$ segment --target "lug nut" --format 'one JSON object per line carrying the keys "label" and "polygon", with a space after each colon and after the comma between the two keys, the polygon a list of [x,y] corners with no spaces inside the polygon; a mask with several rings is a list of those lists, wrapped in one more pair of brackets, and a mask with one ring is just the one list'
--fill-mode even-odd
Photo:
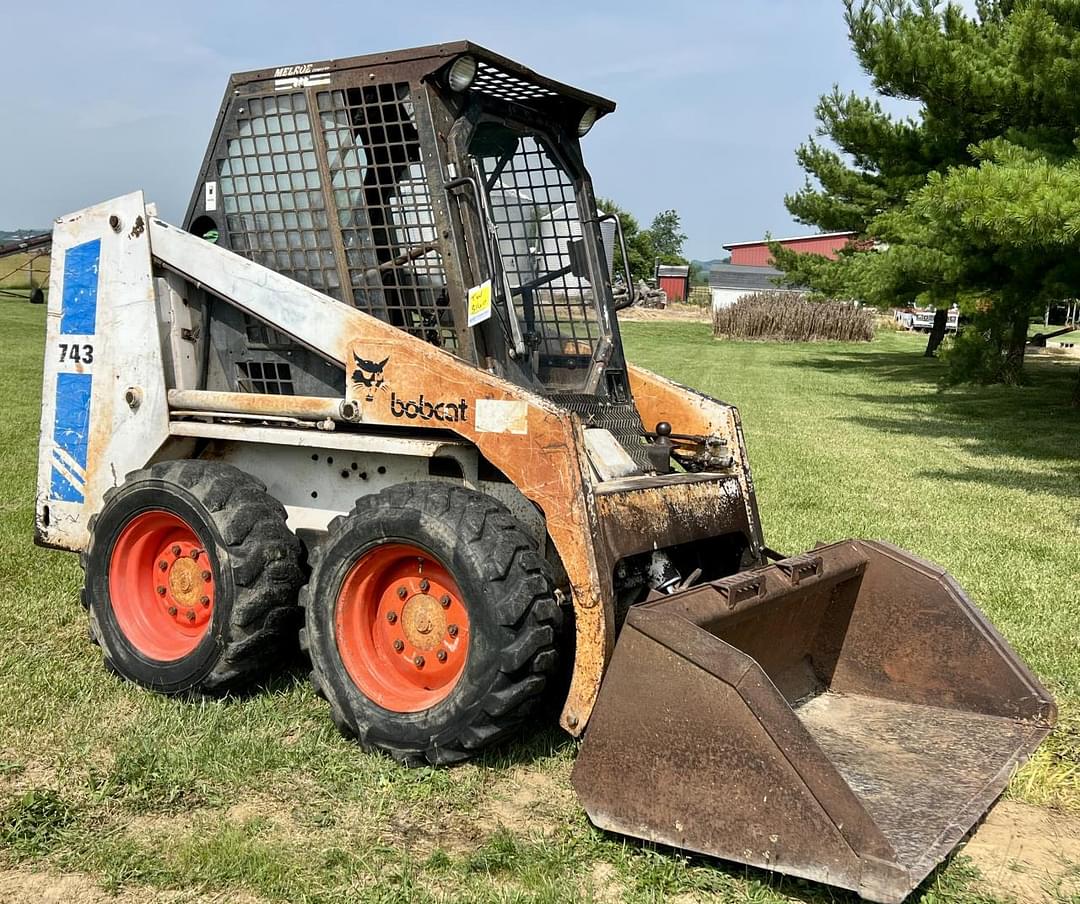
{"label": "lug nut", "polygon": [[211,581],[212,575],[209,570],[204,570],[202,573],[202,579],[207,582]]}
{"label": "lug nut", "polygon": [[200,550],[196,549],[192,549],[190,552],[190,556],[192,560],[198,560],[200,554]]}
{"label": "lug nut", "polygon": [[174,545],[170,548],[173,555],[179,557],[182,551],[180,545]]}
{"label": "lug nut", "polygon": [[437,659],[441,662],[445,662],[447,658],[447,654],[445,650],[439,650],[437,653]]}
{"label": "lug nut", "polygon": [[417,655],[414,660],[414,664],[418,669],[423,667],[425,665],[425,661],[423,656]]}
{"label": "lug nut", "polygon": [[404,643],[400,639],[396,639],[393,643],[393,647],[396,652],[402,652],[404,648]]}
{"label": "lug nut", "polygon": [[397,594],[399,598],[404,599],[408,593],[407,589],[403,586],[399,586],[397,589]]}
{"label": "lug nut", "polygon": [[159,596],[164,596],[166,592],[166,588],[163,586],[157,586],[156,591]]}
{"label": "lug nut", "polygon": [[429,581],[425,578],[420,581],[419,587],[421,591],[426,593],[430,586]]}
{"label": "lug nut", "polygon": [[203,595],[200,599],[200,603],[205,607],[209,607],[210,603],[209,596]]}
{"label": "lug nut", "polygon": [[171,606],[167,609],[170,616],[176,616],[178,611],[177,606]]}
{"label": "lug nut", "polygon": [[196,618],[196,614],[193,609],[189,609],[186,613],[186,617],[189,622],[194,622]]}
{"label": "lug nut", "polygon": [[387,620],[390,624],[394,624],[397,620],[397,614],[393,611],[389,611],[387,614]]}
{"label": "lug nut", "polygon": [[450,624],[447,629],[448,634],[452,637],[456,637],[458,634],[458,626],[455,624]]}
{"label": "lug nut", "polygon": [[168,569],[168,564],[165,560],[159,561],[159,569],[164,572]]}
{"label": "lug nut", "polygon": [[440,599],[441,606],[445,609],[450,607],[451,602],[450,595],[444,594]]}

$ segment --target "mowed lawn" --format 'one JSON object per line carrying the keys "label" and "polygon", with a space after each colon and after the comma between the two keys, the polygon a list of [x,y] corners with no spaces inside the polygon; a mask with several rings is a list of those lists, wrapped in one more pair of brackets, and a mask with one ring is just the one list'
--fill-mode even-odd
{"label": "mowed lawn", "polygon": [[[27,902],[60,886],[80,901],[108,900],[98,886],[128,902],[475,902],[856,900],[813,885],[622,841],[590,828],[567,782],[575,745],[556,730],[541,728],[509,748],[455,769],[405,770],[340,738],[298,666],[246,700],[170,701],[121,682],[103,671],[77,601],[81,574],[74,556],[36,549],[31,543],[44,311],[24,303],[0,302],[0,457],[0,888],[22,888]],[[1073,368],[1033,365],[1031,386],[1020,390],[981,388],[936,392],[939,363],[919,358],[920,339],[888,334],[871,344],[794,346],[714,342],[702,324],[634,323],[623,327],[631,359],[742,407],[768,542],[779,550],[797,552],[820,540],[862,535],[890,540],[947,565],[1059,697],[1064,725],[1009,792],[1035,802],[1080,811],[1080,463],[1080,417],[1066,409]],[[987,902],[994,892],[961,856],[935,875],[919,893],[926,902]]]}

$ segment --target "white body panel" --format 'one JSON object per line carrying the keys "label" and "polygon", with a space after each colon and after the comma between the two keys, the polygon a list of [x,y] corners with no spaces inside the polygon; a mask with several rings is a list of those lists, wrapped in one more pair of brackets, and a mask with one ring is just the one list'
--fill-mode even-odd
{"label": "white body panel", "polygon": [[[344,335],[363,333],[367,319],[354,309],[286,277],[151,217],[139,192],[58,219],[54,230],[36,511],[38,543],[78,551],[87,547],[89,519],[101,508],[105,491],[124,482],[126,475],[153,462],[199,454],[227,461],[260,479],[286,507],[292,530],[322,532],[334,517],[350,510],[358,498],[401,482],[436,479],[480,489],[505,503],[542,547],[547,537],[542,515],[511,482],[480,480],[478,451],[468,442],[334,428],[343,400],[328,399],[315,416],[296,399],[297,416],[271,416],[252,410],[207,410],[208,400],[227,400],[236,394],[197,392],[201,363],[207,350],[199,298],[204,290],[282,331],[328,359],[344,365],[350,351]],[[275,404],[288,409],[290,396],[274,396]],[[186,410],[199,400],[203,410]]]}
{"label": "white body panel", "polygon": [[[87,542],[89,516],[100,509],[104,491],[122,481],[126,473],[145,464],[168,437],[168,415],[158,315],[153,283],[148,224],[141,191],[56,220],[54,229],[46,339],[36,518],[40,542],[80,550]],[[133,406],[125,399],[130,392]]]}

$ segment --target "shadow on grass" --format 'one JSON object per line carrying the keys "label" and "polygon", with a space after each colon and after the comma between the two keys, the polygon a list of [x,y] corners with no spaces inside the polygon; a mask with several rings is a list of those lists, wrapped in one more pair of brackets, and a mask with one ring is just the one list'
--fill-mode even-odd
{"label": "shadow on grass", "polygon": [[936,380],[944,370],[941,363],[917,353],[838,348],[820,356],[783,365],[832,373],[848,373],[867,377],[867,390],[880,386],[881,390],[841,393],[840,398],[852,401],[852,413],[841,416],[848,422],[886,434],[920,437],[931,441],[960,442],[976,456],[987,458],[1023,458],[1042,463],[1039,473],[998,466],[957,471],[929,469],[913,472],[924,478],[995,484],[1000,487],[1074,498],[1080,494],[1080,415],[1070,404],[1076,377],[1076,367],[1055,362],[1029,361],[1026,368],[1027,383],[1019,387],[967,385],[938,389]]}
{"label": "shadow on grass", "polygon": [[[576,741],[558,727],[559,702],[563,699],[556,691],[536,714],[495,747],[483,751],[469,761],[486,767],[504,769],[519,765],[530,765],[553,756],[570,756],[576,748]],[[241,702],[260,695],[287,696],[299,688],[310,688],[311,661],[299,650],[283,669],[262,682],[229,695],[231,699]],[[330,721],[329,706],[325,717]]]}

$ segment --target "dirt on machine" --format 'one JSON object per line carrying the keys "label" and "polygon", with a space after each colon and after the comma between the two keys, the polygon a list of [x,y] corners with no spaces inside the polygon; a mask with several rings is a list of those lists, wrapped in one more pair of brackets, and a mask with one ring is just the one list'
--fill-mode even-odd
{"label": "dirt on machine", "polygon": [[82,555],[90,630],[112,672],[166,694],[224,693],[265,680],[299,648],[310,659],[312,684],[345,734],[406,764],[453,764],[514,735],[555,694],[562,728],[582,740],[572,782],[593,823],[614,832],[853,890],[873,901],[900,902],[943,860],[991,805],[1056,720],[1052,698],[945,571],[885,543],[848,539],[785,558],[766,547],[738,409],[626,362],[616,313],[635,299],[612,290],[619,229],[598,211],[579,142],[615,106],[466,41],[348,59],[283,65],[230,78],[182,227],[166,223],[138,191],[58,219],[53,233],[35,539]]}

